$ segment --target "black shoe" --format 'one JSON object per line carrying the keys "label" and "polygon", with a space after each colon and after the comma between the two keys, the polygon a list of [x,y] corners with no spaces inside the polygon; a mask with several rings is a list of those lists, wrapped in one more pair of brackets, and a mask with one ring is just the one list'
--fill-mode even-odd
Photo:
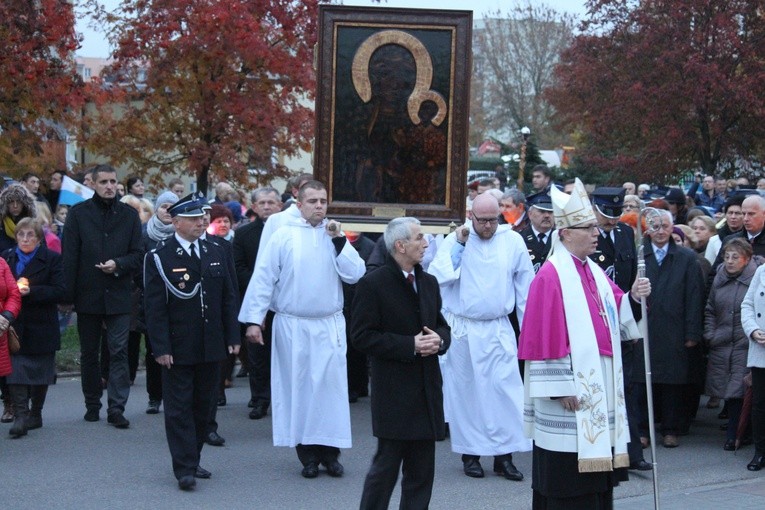
{"label": "black shoe", "polygon": [[181,477],[178,481],[178,485],[180,489],[185,491],[189,491],[193,490],[196,485],[196,479],[191,475],[186,475]]}
{"label": "black shoe", "polygon": [[726,441],[724,445],[723,448],[724,451],[735,451],[735,440],[730,439]]}
{"label": "black shoe", "polygon": [[211,478],[211,472],[199,466],[197,466],[195,470],[194,477],[195,478],[203,479],[207,479]]}
{"label": "black shoe", "polygon": [[514,481],[523,481],[524,476],[514,465],[511,458],[506,457],[504,458],[495,458],[494,463],[494,472],[505,477],[506,479]]}
{"label": "black shoe", "polygon": [[468,455],[462,455],[463,469],[464,473],[469,477],[478,478],[484,478],[484,471],[479,461],[480,457],[476,456]]}
{"label": "black shoe", "polygon": [[217,401],[217,406],[220,407],[226,406],[227,402],[226,397],[224,396],[220,397],[219,397]]}
{"label": "black shoe", "polygon": [[41,428],[43,425],[41,414],[36,412],[30,412],[26,420],[27,430],[33,430]]}
{"label": "black shoe", "polygon": [[250,408],[254,408],[256,404],[256,401],[252,398],[251,398],[248,403],[248,407]]}
{"label": "black shoe", "polygon": [[765,456],[761,453],[755,453],[754,457],[747,466],[748,471],[758,471],[765,467]]}
{"label": "black shoe", "polygon": [[91,409],[87,409],[87,410],[84,416],[84,420],[90,422],[96,422],[100,420],[99,411],[98,409],[92,408]]}
{"label": "black shoe", "polygon": [[344,467],[336,458],[327,462],[321,462],[326,468],[328,474],[333,477],[342,477],[344,473]]}
{"label": "black shoe", "polygon": [[11,438],[18,438],[27,435],[27,431],[28,429],[26,423],[26,417],[21,415],[17,412],[15,415],[13,424],[9,430],[9,434]]}
{"label": "black shoe", "polygon": [[146,414],[158,414],[160,410],[161,401],[155,400],[150,400],[149,402],[146,410]]}
{"label": "black shoe", "polygon": [[268,409],[268,405],[263,405],[265,404],[257,403],[253,408],[249,414],[249,418],[255,420],[260,419],[266,416]]}
{"label": "black shoe", "polygon": [[125,429],[129,428],[129,421],[124,417],[123,413],[119,412],[115,412],[108,415],[107,422],[117,428],[121,429]]}
{"label": "black shoe", "polygon": [[216,432],[211,432],[206,435],[205,441],[208,445],[213,446],[223,446],[225,443],[225,439]]}
{"label": "black shoe", "polygon": [[637,461],[631,462],[629,468],[630,470],[647,471],[652,470],[652,465],[643,459]]}
{"label": "black shoe", "polygon": [[319,471],[319,467],[317,462],[312,461],[307,463],[302,470],[301,475],[305,478],[317,478]]}

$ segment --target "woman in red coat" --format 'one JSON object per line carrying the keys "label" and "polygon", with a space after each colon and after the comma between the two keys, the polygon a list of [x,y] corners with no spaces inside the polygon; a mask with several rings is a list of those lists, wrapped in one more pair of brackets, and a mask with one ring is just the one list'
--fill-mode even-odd
{"label": "woman in red coat", "polygon": [[12,322],[19,314],[21,307],[21,296],[16,282],[5,260],[0,259],[0,377],[4,378],[12,372],[8,343],[7,331]]}

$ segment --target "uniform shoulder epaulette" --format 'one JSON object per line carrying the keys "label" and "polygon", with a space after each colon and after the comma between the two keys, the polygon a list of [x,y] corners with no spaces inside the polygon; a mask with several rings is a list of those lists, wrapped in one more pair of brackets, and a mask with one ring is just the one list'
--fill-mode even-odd
{"label": "uniform shoulder epaulette", "polygon": [[155,247],[151,250],[149,250],[153,253],[154,253],[166,247],[167,245],[167,240],[165,239],[161,239],[163,240],[158,241]]}

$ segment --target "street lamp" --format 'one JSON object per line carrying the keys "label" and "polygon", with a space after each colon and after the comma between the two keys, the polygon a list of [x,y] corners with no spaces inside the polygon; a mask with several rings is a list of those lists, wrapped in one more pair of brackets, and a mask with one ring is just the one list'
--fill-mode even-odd
{"label": "street lamp", "polygon": [[519,166],[519,171],[517,183],[517,188],[522,191],[524,190],[524,174],[526,162],[526,155],[527,143],[531,133],[530,129],[525,126],[519,130],[522,138]]}

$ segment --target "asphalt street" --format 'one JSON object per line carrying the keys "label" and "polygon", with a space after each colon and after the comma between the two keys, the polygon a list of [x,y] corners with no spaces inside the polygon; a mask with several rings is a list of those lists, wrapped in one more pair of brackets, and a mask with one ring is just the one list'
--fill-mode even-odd
{"label": "asphalt street", "polygon": [[[83,421],[84,407],[78,378],[62,378],[51,388],[43,415],[44,427],[20,439],[9,439],[5,423],[0,430],[0,466],[3,500],[14,509],[211,509],[357,509],[364,479],[377,443],[372,436],[368,397],[351,406],[354,448],[343,450],[341,460],[347,472],[341,479],[330,478],[323,470],[317,479],[302,479],[294,449],[272,447],[270,417],[256,421],[247,418],[249,393],[245,379],[236,379],[234,388],[227,390],[228,405],[218,410],[219,433],[227,440],[225,447],[204,446],[201,466],[213,472],[211,480],[199,480],[195,491],[188,493],[180,491],[172,474],[162,415],[145,415],[146,398],[144,374],[140,374],[132,390],[125,416],[132,422],[128,430],[117,430],[106,423],[104,407],[100,422],[90,423]],[[765,508],[765,471],[751,474],[745,467],[754,452],[751,445],[736,453],[723,451],[724,436],[714,410],[702,409],[689,437],[682,437],[679,449],[657,448],[661,509]],[[526,509],[531,507],[531,453],[514,454],[515,465],[527,476],[523,482],[510,482],[491,473],[491,459],[483,459],[487,477],[474,480],[463,475],[459,455],[451,452],[448,440],[436,446],[436,476],[431,509]],[[653,508],[653,484],[651,474],[631,472],[631,479],[615,490],[617,510]],[[398,508],[398,488],[392,499],[391,508]]]}

